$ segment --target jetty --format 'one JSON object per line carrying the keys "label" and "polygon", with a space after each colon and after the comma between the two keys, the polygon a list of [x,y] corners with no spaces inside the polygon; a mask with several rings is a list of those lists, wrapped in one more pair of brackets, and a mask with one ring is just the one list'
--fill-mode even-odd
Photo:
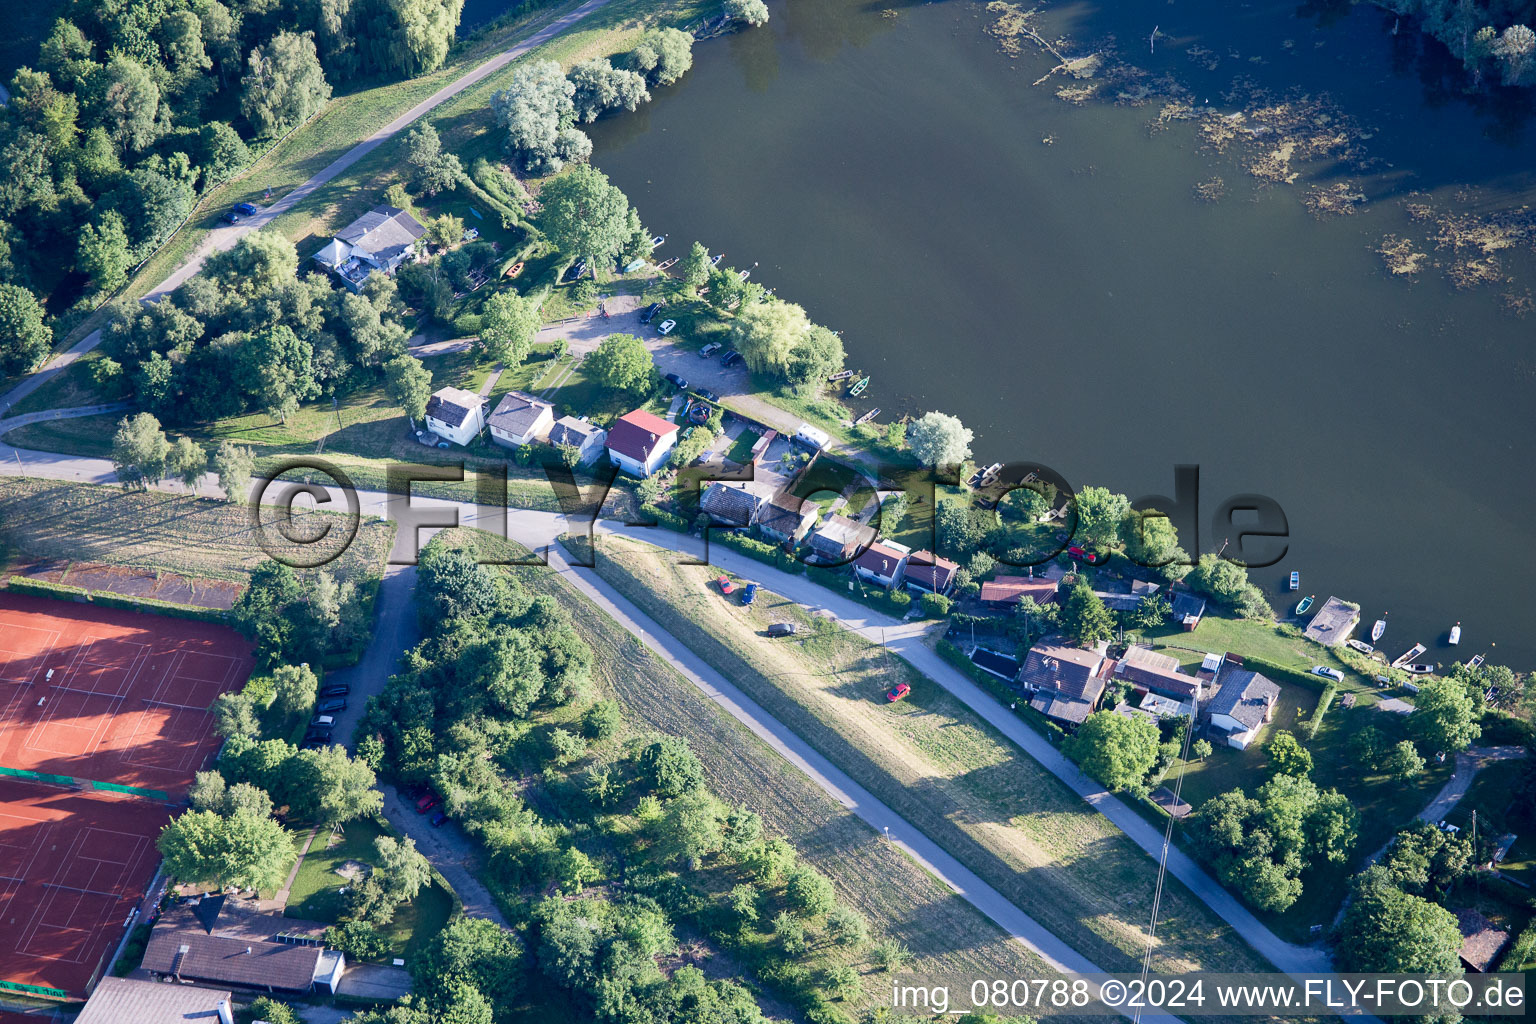
{"label": "jetty", "polygon": [[1334,596],[1330,596],[1325,604],[1313,617],[1303,633],[1307,638],[1328,646],[1337,646],[1345,641],[1360,621],[1359,607]]}

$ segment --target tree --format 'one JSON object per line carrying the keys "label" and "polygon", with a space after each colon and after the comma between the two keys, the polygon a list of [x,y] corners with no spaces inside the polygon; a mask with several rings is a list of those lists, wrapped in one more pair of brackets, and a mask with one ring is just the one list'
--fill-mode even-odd
{"label": "tree", "polygon": [[382,808],[382,794],[374,788],[377,775],[364,761],[351,758],[344,747],[332,746],[299,751],[294,768],[294,797],[290,802],[296,815],[332,826],[377,813]]}
{"label": "tree", "polygon": [[867,922],[859,912],[844,904],[839,904],[828,913],[826,922],[827,932],[839,945],[857,948],[868,942],[869,930]]}
{"label": "tree", "polygon": [[664,735],[643,748],[638,757],[639,768],[650,788],[658,795],[665,798],[675,797],[703,787],[703,767],[684,738]]}
{"label": "tree", "polygon": [[17,374],[29,371],[48,354],[52,340],[52,330],[44,323],[44,310],[32,293],[14,284],[0,284],[0,373]]}
{"label": "tree", "polygon": [[291,837],[275,820],[245,812],[224,816],[211,811],[187,811],[163,829],[157,843],[168,874],[179,880],[221,888],[233,885],[241,889],[274,890],[281,886],[295,858]]}
{"label": "tree", "polygon": [[1292,732],[1283,731],[1272,737],[1266,748],[1269,759],[1267,769],[1270,776],[1281,774],[1305,777],[1311,774],[1313,766],[1312,756],[1297,740]]}
{"label": "tree", "polygon": [[1381,862],[1390,875],[1393,883],[1410,894],[1425,896],[1446,894],[1468,872],[1474,852],[1469,840],[1459,835],[1452,834],[1426,821],[1415,821],[1396,836]]}
{"label": "tree", "polygon": [[728,18],[738,21],[742,21],[752,26],[759,26],[766,23],[769,19],[769,12],[764,0],[722,0],[723,9]]}
{"label": "tree", "polygon": [[1072,738],[1064,744],[1064,749],[1087,773],[1109,789],[1118,792],[1142,792],[1145,788],[1145,780],[1157,756],[1160,737],[1157,728],[1141,716],[1126,717],[1111,711],[1101,711],[1090,715]]}
{"label": "tree", "polygon": [[377,836],[374,842],[376,854],[374,874],[387,896],[397,904],[409,902],[431,881],[431,868],[429,862],[416,848],[414,840],[408,837],[398,839],[388,836]]}
{"label": "tree", "polygon": [[302,1024],[302,1020],[290,1006],[269,996],[261,996],[252,1001],[249,1010],[252,1019],[264,1021],[268,1024]]}
{"label": "tree", "polygon": [[695,241],[676,269],[677,277],[689,291],[695,293],[707,283],[711,266],[708,250],[702,243]]}
{"label": "tree", "polygon": [[81,230],[77,248],[76,267],[91,278],[93,286],[100,292],[106,293],[114,291],[126,282],[128,269],[132,263],[129,238],[120,214],[114,210],[105,210],[98,222],[86,224]]}
{"label": "tree", "polygon": [[617,704],[610,700],[600,700],[588,708],[582,715],[582,733],[591,740],[600,741],[608,739],[615,735],[622,724],[622,714]]}
{"label": "tree", "polygon": [[792,352],[812,326],[803,307],[792,303],[773,300],[766,302],[743,304],[731,326],[731,344],[739,351],[749,367],[756,371],[769,373],[782,377],[787,373]]}
{"label": "tree", "polygon": [[201,174],[200,185],[205,191],[224,183],[230,179],[250,162],[250,152],[245,143],[230,125],[222,121],[212,121],[204,124],[199,130],[199,141],[197,159]]}
{"label": "tree", "polygon": [[151,73],[143,64],[124,53],[116,51],[108,62],[97,87],[102,89],[101,117],[112,139],[121,151],[139,152],[149,146],[161,133],[156,118],[161,100],[160,91]]}
{"label": "tree", "polygon": [[1386,751],[1386,739],[1380,730],[1374,726],[1367,725],[1354,734],[1348,742],[1352,756],[1359,764],[1372,769],[1381,768],[1381,761]]}
{"label": "tree", "polygon": [[644,75],[651,85],[671,85],[691,68],[693,60],[691,51],[695,39],[691,34],[674,28],[661,28],[648,31],[629,55],[629,66]]}
{"label": "tree", "polygon": [[167,458],[165,471],[167,476],[180,482],[190,491],[195,493],[207,468],[208,456],[204,449],[190,438],[183,436],[178,438],[171,447]]}
{"label": "tree", "polygon": [[1394,781],[1407,781],[1417,777],[1424,771],[1425,761],[1419,754],[1413,742],[1408,740],[1403,740],[1395,744],[1380,763],[1380,768]]}
{"label": "tree", "polygon": [[314,705],[319,687],[319,679],[307,664],[296,666],[287,665],[276,668],[272,673],[273,681],[273,706],[283,715],[290,716],[308,712]]}
{"label": "tree", "polygon": [[572,101],[576,121],[590,123],[609,111],[623,109],[632,112],[650,98],[644,76],[634,71],[616,68],[605,58],[595,58],[574,66],[567,77],[573,86]]}
{"label": "tree", "polygon": [[407,77],[415,77],[435,70],[442,65],[454,39],[464,0],[393,0],[377,8],[379,15],[368,26],[369,32],[360,36],[361,49],[372,66]]}
{"label": "tree", "polygon": [[786,885],[785,897],[789,905],[803,917],[812,918],[830,912],[836,904],[835,891],[830,880],[808,865],[803,865],[790,873]]}
{"label": "tree", "polygon": [[125,486],[136,485],[144,489],[163,478],[171,446],[157,419],[149,413],[139,413],[120,421],[112,442],[112,460],[118,476]]}
{"label": "tree", "polygon": [[1079,580],[1072,587],[1060,611],[1060,624],[1063,632],[1077,644],[1087,645],[1112,638],[1114,634],[1114,620],[1108,609],[1086,582]]}
{"label": "tree", "polygon": [[1101,546],[1119,537],[1124,522],[1130,514],[1130,502],[1126,496],[1110,492],[1106,487],[1085,487],[1075,498],[1078,532],[1086,542]]}
{"label": "tree", "polygon": [[454,188],[462,173],[462,165],[456,155],[442,153],[439,134],[432,124],[424,120],[416,123],[406,135],[407,163],[416,169],[417,187],[420,192],[429,196]]}
{"label": "tree", "polygon": [[1378,864],[1359,874],[1352,884],[1352,897],[1341,921],[1336,955],[1339,970],[1349,972],[1460,974],[1459,951],[1463,941],[1454,914],[1418,896],[1408,894],[1392,884],[1388,870]]}
{"label": "tree", "polygon": [[1344,795],[1333,789],[1318,795],[1315,802],[1307,813],[1304,825],[1307,839],[1307,855],[1310,863],[1325,862],[1337,865],[1344,864],[1357,841],[1360,817],[1358,812]]}
{"label": "tree", "polygon": [[519,159],[525,170],[541,175],[558,173],[567,163],[585,160],[591,153],[591,142],[584,134],[569,125],[574,113],[572,98],[575,88],[556,61],[543,61],[517,67],[508,87],[493,94],[491,100],[492,111],[507,131],[506,150]]}
{"label": "tree", "polygon": [[384,364],[385,376],[385,389],[390,398],[402,407],[408,417],[413,421],[422,420],[431,392],[432,376],[420,360],[408,354],[403,354]]}
{"label": "tree", "polygon": [[931,410],[910,423],[907,430],[907,442],[909,448],[921,463],[930,466],[943,466],[956,465],[969,457],[973,434],[957,417]]}
{"label": "tree", "polygon": [[522,947],[513,934],[486,919],[458,916],[434,936],[423,952],[411,963],[416,991],[435,997],[457,984],[466,984],[497,1005],[508,1007],[515,1005],[523,972]]}
{"label": "tree", "polygon": [[260,135],[277,136],[309,118],[329,100],[331,92],[318,58],[312,33],[279,32],[264,44],[252,48],[248,60],[248,69],[242,81],[241,110]]}
{"label": "tree", "polygon": [[1518,86],[1530,84],[1536,77],[1536,32],[1526,25],[1514,24],[1507,27],[1489,47],[1489,53],[1499,61],[1501,68],[1502,83],[1507,86]]}
{"label": "tree", "polygon": [[658,378],[653,359],[642,340],[629,334],[614,334],[608,336],[585,360],[584,367],[586,374],[602,386],[634,395],[644,395],[654,389]]}
{"label": "tree", "polygon": [[562,254],[572,259],[584,257],[595,266],[611,263],[624,246],[630,235],[628,200],[618,188],[610,184],[607,176],[593,167],[584,165],[573,169],[546,184],[539,195],[543,207],[539,223],[550,243]]}
{"label": "tree", "polygon": [[250,479],[254,470],[254,451],[249,447],[238,445],[227,439],[221,442],[213,457],[214,470],[227,501],[238,503],[244,500],[248,491]]}
{"label": "tree", "polygon": [[845,353],[841,338],[834,332],[824,327],[812,324],[800,337],[790,352],[784,375],[787,382],[804,393],[815,393],[829,377],[843,368]]}
{"label": "tree", "polygon": [[297,277],[298,257],[295,244],[276,228],[267,228],[246,234],[230,249],[209,255],[203,263],[203,274],[227,292],[247,297],[270,294]]}
{"label": "tree", "polygon": [[1203,761],[1213,753],[1213,748],[1210,742],[1205,739],[1196,739],[1191,746],[1191,751],[1198,760]]}
{"label": "tree", "polygon": [[1408,731],[1421,748],[1428,751],[1456,752],[1467,748],[1481,733],[1474,702],[1463,686],[1454,679],[1438,679],[1422,685],[1415,699],[1415,709],[1407,720]]}
{"label": "tree", "polygon": [[220,694],[212,706],[218,732],[227,739],[234,739],[238,737],[255,738],[260,735],[260,725],[252,697],[248,694],[236,691]]}
{"label": "tree", "polygon": [[697,870],[704,857],[719,850],[722,842],[720,806],[717,800],[706,791],[700,787],[691,788],[667,802],[662,816],[652,823],[654,838],[652,852],[660,863],[682,862],[691,870]]}
{"label": "tree", "polygon": [[426,226],[426,240],[444,250],[450,249],[463,240],[464,224],[462,219],[449,213],[445,213],[429,220]]}
{"label": "tree", "polygon": [[534,298],[522,296],[512,291],[499,291],[487,300],[482,310],[481,331],[476,343],[477,352],[490,355],[510,367],[521,363],[532,349],[534,337],[541,323],[540,302]]}
{"label": "tree", "polygon": [[1126,556],[1134,563],[1151,569],[1188,563],[1188,555],[1178,545],[1177,533],[1170,518],[1154,510],[1135,511],[1128,508],[1120,523],[1120,537]]}

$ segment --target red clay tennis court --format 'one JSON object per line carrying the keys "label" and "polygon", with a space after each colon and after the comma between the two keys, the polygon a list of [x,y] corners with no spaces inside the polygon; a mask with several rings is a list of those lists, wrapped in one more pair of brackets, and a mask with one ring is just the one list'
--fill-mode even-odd
{"label": "red clay tennis court", "polygon": [[[0,989],[80,996],[121,936],[130,911],[144,895],[159,858],[153,841],[172,813],[167,801],[179,801],[219,744],[209,706],[221,693],[242,687],[252,667],[249,644],[231,629],[214,624],[0,593]],[[159,800],[98,791],[119,786],[148,792]]]}

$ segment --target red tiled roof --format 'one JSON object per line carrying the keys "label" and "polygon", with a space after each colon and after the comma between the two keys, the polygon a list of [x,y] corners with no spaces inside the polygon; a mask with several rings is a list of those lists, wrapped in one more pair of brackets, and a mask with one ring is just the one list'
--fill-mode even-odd
{"label": "red tiled roof", "polygon": [[1042,603],[1053,595],[1057,589],[1057,581],[1040,577],[997,576],[993,580],[982,583],[979,599],[984,602],[997,603],[1017,603],[1027,596],[1034,598],[1038,603]]}
{"label": "red tiled roof", "polygon": [[908,559],[907,578],[936,591],[943,591],[948,587],[959,567],[957,563],[924,550],[913,553]]}
{"label": "red tiled roof", "polygon": [[905,555],[901,552],[878,542],[870,545],[855,561],[855,565],[869,572],[884,578],[893,578]]}
{"label": "red tiled roof", "polygon": [[609,450],[639,462],[644,462],[660,441],[677,430],[676,425],[660,417],[643,410],[635,410],[618,419],[609,430],[606,446]]}

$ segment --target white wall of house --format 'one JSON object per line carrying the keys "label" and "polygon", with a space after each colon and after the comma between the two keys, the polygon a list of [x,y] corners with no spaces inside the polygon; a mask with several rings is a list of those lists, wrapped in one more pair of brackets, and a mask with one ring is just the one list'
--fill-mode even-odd
{"label": "white wall of house", "polygon": [[1230,746],[1240,750],[1245,750],[1255,741],[1262,730],[1262,726],[1253,729],[1249,729],[1236,719],[1224,714],[1212,715],[1211,724],[1214,728],[1228,732],[1226,743]]}
{"label": "white wall of house", "polygon": [[894,567],[890,575],[883,575],[859,565],[854,566],[856,573],[861,577],[886,589],[891,589],[901,577],[906,564],[904,559],[895,563]]}
{"label": "white wall of house", "polygon": [[644,462],[632,458],[608,448],[609,459],[623,471],[638,477],[647,477],[665,462],[675,443],[677,434],[674,432],[659,439]]}
{"label": "white wall of house", "polygon": [[549,409],[543,409],[539,417],[526,433],[518,435],[502,429],[494,424],[490,426],[491,437],[497,442],[510,447],[519,447],[546,439],[555,420]]}
{"label": "white wall of house", "polygon": [[434,433],[461,446],[470,444],[485,425],[483,408],[478,407],[471,410],[460,425],[456,427],[430,416],[426,417],[427,428]]}

